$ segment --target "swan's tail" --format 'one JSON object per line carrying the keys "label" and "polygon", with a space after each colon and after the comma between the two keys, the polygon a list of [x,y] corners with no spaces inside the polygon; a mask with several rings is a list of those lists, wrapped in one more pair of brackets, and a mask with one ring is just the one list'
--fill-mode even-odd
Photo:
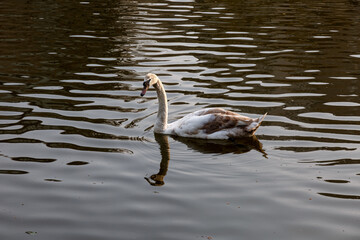
{"label": "swan's tail", "polygon": [[255,120],[246,130],[252,135],[253,135],[260,126],[264,119],[267,115],[267,113],[264,114],[264,115],[256,119]]}
{"label": "swan's tail", "polygon": [[257,119],[258,125],[259,126],[260,126],[262,122],[267,115],[267,113],[265,113],[265,114]]}

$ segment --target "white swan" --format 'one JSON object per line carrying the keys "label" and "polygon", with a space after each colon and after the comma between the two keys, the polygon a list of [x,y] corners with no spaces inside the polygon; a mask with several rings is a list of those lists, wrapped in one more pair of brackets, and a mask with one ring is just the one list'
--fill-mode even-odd
{"label": "white swan", "polygon": [[144,96],[149,87],[153,85],[156,90],[159,103],[157,118],[154,128],[154,132],[164,134],[206,139],[224,139],[244,137],[252,136],[258,128],[265,117],[266,114],[258,118],[254,119],[229,111],[219,108],[208,108],[196,111],[187,115],[180,119],[172,123],[168,124],[168,108],[166,92],[162,83],[156,75],[152,73],[149,73],[144,77],[143,88],[140,96]]}

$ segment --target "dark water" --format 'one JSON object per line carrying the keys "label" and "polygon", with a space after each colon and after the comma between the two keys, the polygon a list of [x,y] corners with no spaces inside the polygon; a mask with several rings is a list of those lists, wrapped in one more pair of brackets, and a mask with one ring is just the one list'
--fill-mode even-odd
{"label": "dark water", "polygon": [[[351,0],[303,1],[174,0],[164,1],[24,1],[2,0],[0,8],[0,239],[75,240],[106,239],[318,239],[359,239],[360,213],[360,135],[360,3]],[[205,141],[159,136],[152,133],[157,109],[156,94],[152,89],[144,99],[139,96],[143,77],[148,72],[158,73],[168,91],[170,120],[205,107],[221,107],[253,117],[269,112],[255,139],[241,140],[237,143]]]}

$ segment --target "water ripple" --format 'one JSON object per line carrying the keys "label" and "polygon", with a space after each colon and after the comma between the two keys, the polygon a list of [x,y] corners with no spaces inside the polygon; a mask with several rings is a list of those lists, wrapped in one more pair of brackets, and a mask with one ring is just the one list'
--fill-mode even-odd
{"label": "water ripple", "polygon": [[[265,239],[271,235],[276,239],[355,239],[359,236],[357,204],[360,172],[353,167],[359,164],[360,123],[359,105],[359,14],[357,1],[313,1],[288,3],[281,1],[200,1],[187,0],[133,1],[64,1],[60,4],[36,0],[23,2],[5,0],[0,2],[0,22],[3,28],[0,43],[0,160],[1,196],[0,223],[0,239],[22,239],[25,234],[33,234],[44,239],[115,239],[121,236],[125,239],[183,239],[206,238],[234,239],[240,235],[247,239]],[[158,105],[155,91],[151,88],[144,98],[139,97],[144,75],[151,71],[159,75],[168,93],[169,120],[173,121],[193,111],[208,107],[220,107],[252,117],[268,114],[257,134],[257,139],[250,142],[211,142],[169,137],[161,140],[152,133]],[[177,217],[168,222],[169,215]]]}

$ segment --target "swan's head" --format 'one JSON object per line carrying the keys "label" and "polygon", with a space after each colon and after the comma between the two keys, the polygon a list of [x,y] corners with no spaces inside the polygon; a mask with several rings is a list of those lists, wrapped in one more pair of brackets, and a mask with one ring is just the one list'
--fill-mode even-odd
{"label": "swan's head", "polygon": [[156,74],[150,73],[148,73],[144,78],[143,87],[142,91],[140,95],[143,96],[144,96],[149,87],[157,83],[159,79]]}

